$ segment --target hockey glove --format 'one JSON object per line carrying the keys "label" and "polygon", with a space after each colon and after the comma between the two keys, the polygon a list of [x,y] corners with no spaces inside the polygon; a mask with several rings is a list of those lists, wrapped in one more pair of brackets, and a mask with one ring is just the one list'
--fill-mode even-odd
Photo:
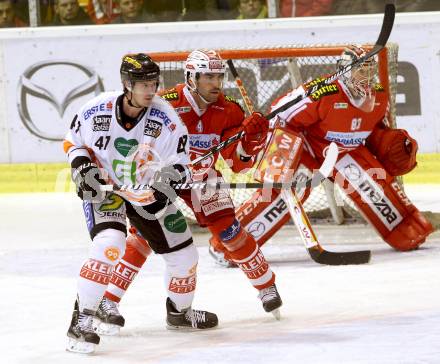
{"label": "hockey glove", "polygon": [[242,126],[245,133],[244,137],[241,142],[241,146],[244,151],[248,156],[252,156],[258,154],[259,151],[264,148],[266,141],[267,134],[269,129],[269,122],[261,113],[255,112],[248,117],[243,121]]}
{"label": "hockey glove", "polygon": [[190,179],[191,173],[188,167],[184,165],[180,164],[174,164],[172,165],[166,166],[161,169],[157,171],[153,178],[153,182],[151,186],[154,190],[154,196],[157,201],[164,201],[169,200],[172,202],[176,201],[177,196],[175,188],[180,184],[187,182]]}
{"label": "hockey glove", "polygon": [[83,201],[101,202],[105,199],[106,193],[105,191],[101,191],[100,186],[106,184],[106,183],[101,174],[97,165],[85,157],[78,157],[72,161],[72,179],[77,187],[77,194]]}

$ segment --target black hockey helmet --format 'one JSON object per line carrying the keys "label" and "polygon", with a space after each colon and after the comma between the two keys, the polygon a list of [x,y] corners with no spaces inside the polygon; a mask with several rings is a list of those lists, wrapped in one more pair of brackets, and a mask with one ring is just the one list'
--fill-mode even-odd
{"label": "black hockey helmet", "polygon": [[160,73],[160,69],[158,65],[145,53],[139,53],[137,54],[129,54],[123,57],[120,69],[121,80],[123,84],[125,81],[129,81],[131,85],[138,81],[159,80]]}

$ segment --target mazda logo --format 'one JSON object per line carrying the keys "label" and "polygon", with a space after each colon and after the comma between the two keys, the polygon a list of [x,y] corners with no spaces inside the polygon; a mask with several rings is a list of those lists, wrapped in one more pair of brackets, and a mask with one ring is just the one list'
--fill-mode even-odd
{"label": "mazda logo", "polygon": [[[28,104],[29,96],[31,96],[48,101],[55,109],[60,117],[61,120],[67,108],[74,100],[91,93],[97,95],[105,89],[97,73],[92,69],[86,66],[67,60],[40,61],[26,69],[20,78],[18,84],[17,106],[20,117],[24,125],[30,133],[42,139],[53,141],[63,141],[65,133],[60,134],[47,132],[38,127],[35,119],[37,115],[33,115]],[[63,72],[66,72],[66,67],[78,70],[85,75],[86,81],[76,87],[68,89],[72,86],[64,78],[65,84],[61,93],[66,96],[59,95],[59,91],[55,92],[55,88],[59,89],[58,85],[54,81],[50,82],[46,81],[45,84],[37,84],[36,79],[54,80],[54,73],[58,72],[61,65],[63,68]],[[51,74],[46,72],[50,70]],[[35,76],[39,70],[38,76]]]}
{"label": "mazda logo", "polygon": [[255,238],[257,238],[264,234],[265,230],[265,227],[263,223],[257,221],[257,222],[252,223],[248,228],[247,231]]}

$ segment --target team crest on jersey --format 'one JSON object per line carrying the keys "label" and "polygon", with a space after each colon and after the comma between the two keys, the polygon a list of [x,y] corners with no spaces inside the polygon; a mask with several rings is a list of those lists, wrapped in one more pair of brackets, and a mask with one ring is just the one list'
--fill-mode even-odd
{"label": "team crest on jersey", "polygon": [[148,119],[145,121],[144,128],[144,135],[149,136],[155,138],[159,137],[160,133],[161,135],[162,128],[162,124],[154,120]]}
{"label": "team crest on jersey", "polygon": [[109,115],[97,115],[93,117],[93,131],[109,131],[111,121],[112,117]]}
{"label": "team crest on jersey", "polygon": [[380,92],[381,92],[385,91],[384,87],[381,84],[377,83],[374,86],[374,90]]}
{"label": "team crest on jersey", "polygon": [[174,87],[173,89],[168,90],[160,96],[163,98],[168,101],[174,101],[179,99],[179,96],[177,91]]}

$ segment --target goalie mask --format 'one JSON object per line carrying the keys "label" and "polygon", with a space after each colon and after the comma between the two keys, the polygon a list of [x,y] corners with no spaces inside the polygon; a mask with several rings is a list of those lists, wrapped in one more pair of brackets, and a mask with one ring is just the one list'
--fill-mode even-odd
{"label": "goalie mask", "polygon": [[214,73],[221,74],[225,75],[226,68],[225,63],[216,51],[212,50],[196,50],[191,52],[187,58],[185,65],[185,83],[188,88],[192,91],[197,92],[197,85],[196,81],[200,76],[201,73]]}
{"label": "goalie mask", "polygon": [[135,82],[144,81],[157,80],[157,87],[159,86],[160,68],[148,55],[143,53],[138,54],[128,55],[124,56],[121,65],[120,70],[121,80],[123,84],[125,90],[131,91],[134,86]]}
{"label": "goalie mask", "polygon": [[[348,88],[349,88],[355,99],[363,99],[366,97],[371,95],[372,88],[377,81],[377,76],[378,72],[376,56],[373,56],[364,61],[360,66],[356,67],[342,75],[341,79]],[[352,45],[344,49],[339,60],[337,62],[338,71],[342,69],[348,65],[356,61],[360,58],[366,55],[367,52],[361,47]]]}

